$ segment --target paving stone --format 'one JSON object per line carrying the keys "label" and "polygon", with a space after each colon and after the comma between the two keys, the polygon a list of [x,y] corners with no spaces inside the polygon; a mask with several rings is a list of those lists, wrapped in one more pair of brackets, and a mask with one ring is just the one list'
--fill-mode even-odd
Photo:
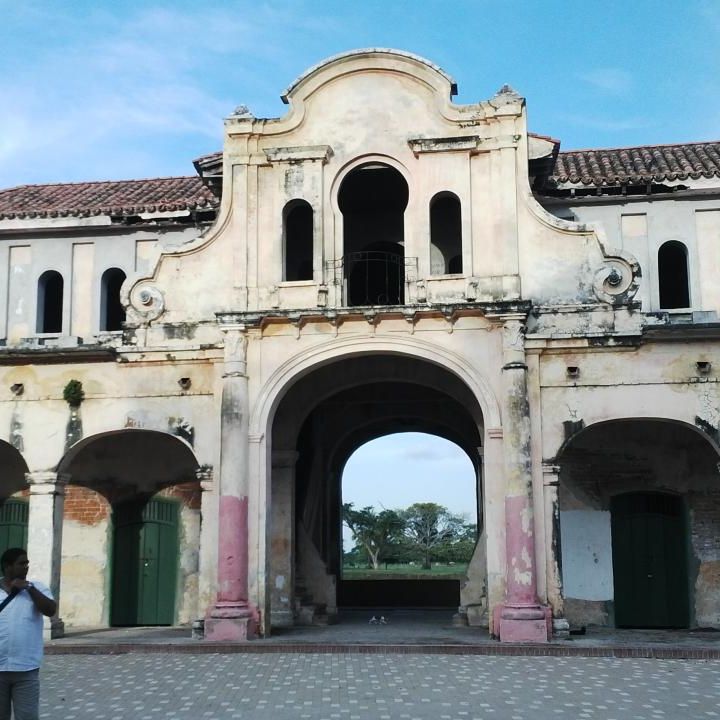
{"label": "paving stone", "polygon": [[640,659],[371,654],[275,654],[186,654],[94,656],[88,655],[60,655],[47,657],[42,672],[41,718],[56,720],[179,720],[292,719],[333,720],[476,720],[494,718],[500,720],[560,718],[602,720],[712,719],[720,717],[720,662]]}

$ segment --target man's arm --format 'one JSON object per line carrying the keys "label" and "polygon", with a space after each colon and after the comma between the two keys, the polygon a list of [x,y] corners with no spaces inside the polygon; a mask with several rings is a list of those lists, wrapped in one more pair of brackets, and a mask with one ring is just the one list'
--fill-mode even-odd
{"label": "man's arm", "polygon": [[57,607],[57,603],[43,594],[40,590],[33,586],[28,581],[17,578],[10,583],[10,588],[17,588],[18,591],[25,590],[27,591],[39,612],[46,616],[51,617],[56,613]]}

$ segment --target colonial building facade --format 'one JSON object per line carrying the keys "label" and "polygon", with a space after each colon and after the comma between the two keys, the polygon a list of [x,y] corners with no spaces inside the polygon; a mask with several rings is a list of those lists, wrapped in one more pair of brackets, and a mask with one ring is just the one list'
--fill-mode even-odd
{"label": "colonial building facade", "polygon": [[448,438],[465,451],[476,469],[480,536],[460,594],[459,620],[488,627],[501,640],[545,641],[570,623],[630,627],[720,627],[720,339],[720,143],[559,152],[559,141],[527,132],[525,101],[508,86],[477,105],[454,104],[455,82],[432,62],[395,50],[363,50],[336,56],[304,72],[283,95],[289,111],[280,119],[258,119],[242,106],[225,123],[224,151],[195,160],[194,177],[18,187],[0,191],[0,281],[6,301],[0,317],[0,455],[2,462],[0,544],[27,543],[34,575],[49,581],[61,599],[52,627],[185,623],[204,616],[208,638],[242,640],[337,610],[341,572],[340,477],[350,455],[370,439],[412,429]]}

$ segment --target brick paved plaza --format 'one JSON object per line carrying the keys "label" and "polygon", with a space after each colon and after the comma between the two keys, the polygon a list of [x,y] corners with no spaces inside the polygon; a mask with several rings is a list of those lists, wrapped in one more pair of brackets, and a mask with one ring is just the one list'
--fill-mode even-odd
{"label": "brick paved plaza", "polygon": [[41,717],[56,720],[188,720],[252,718],[270,719],[385,720],[498,718],[504,720],[558,718],[612,720],[639,720],[720,718],[720,661],[699,661],[601,658],[505,657],[454,655],[267,653],[263,654],[194,655],[184,654],[63,655],[47,656],[43,670]]}

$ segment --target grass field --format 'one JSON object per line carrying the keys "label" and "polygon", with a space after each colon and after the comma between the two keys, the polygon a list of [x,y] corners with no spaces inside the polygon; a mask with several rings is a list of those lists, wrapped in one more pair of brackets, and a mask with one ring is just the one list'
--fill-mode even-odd
{"label": "grass field", "polygon": [[460,563],[452,565],[433,563],[430,570],[424,570],[420,565],[396,564],[382,565],[376,570],[360,567],[343,566],[342,574],[343,580],[396,579],[400,578],[411,579],[430,579],[434,577],[445,579],[464,578],[467,570],[467,564]]}

